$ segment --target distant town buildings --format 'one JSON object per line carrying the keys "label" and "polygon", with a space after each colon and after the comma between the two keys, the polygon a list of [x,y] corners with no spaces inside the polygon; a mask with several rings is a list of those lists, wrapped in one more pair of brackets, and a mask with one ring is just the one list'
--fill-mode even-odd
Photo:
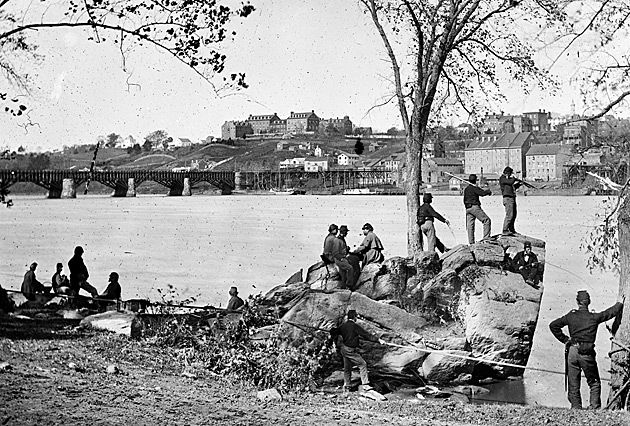
{"label": "distant town buildings", "polygon": [[343,166],[354,166],[359,160],[359,155],[355,154],[345,153],[347,152],[341,152],[337,157],[337,161],[338,165]]}
{"label": "distant town buildings", "polygon": [[319,133],[338,133],[344,135],[349,135],[353,134],[353,124],[347,115],[342,118],[343,119],[338,118],[322,119],[319,123]]}
{"label": "distant town buildings", "polygon": [[531,146],[526,155],[526,168],[528,180],[543,180],[548,181],[562,178],[563,165],[572,157],[572,148],[566,145],[554,144],[536,144]]}
{"label": "distant town buildings", "polygon": [[549,131],[550,127],[549,121],[550,117],[550,113],[543,110],[532,112],[526,112],[520,115],[514,116],[501,113],[497,114],[489,114],[485,116],[481,130],[482,133],[490,134],[513,133],[538,132]]}
{"label": "distant town buildings", "polygon": [[478,174],[491,173],[501,173],[506,166],[511,166],[516,173],[520,173],[522,178],[527,177],[525,156],[531,145],[536,143],[536,138],[532,132],[521,132],[522,133],[487,134],[480,136],[465,149],[465,173],[474,173]]}
{"label": "distant town buildings", "polygon": [[305,159],[304,165],[304,171],[309,172],[329,171],[329,160],[325,158],[312,157]]}
{"label": "distant town buildings", "polygon": [[238,139],[245,138],[249,134],[253,134],[254,132],[252,125],[248,122],[244,121],[226,121],[222,126],[221,131],[222,139],[226,140],[231,139]]}

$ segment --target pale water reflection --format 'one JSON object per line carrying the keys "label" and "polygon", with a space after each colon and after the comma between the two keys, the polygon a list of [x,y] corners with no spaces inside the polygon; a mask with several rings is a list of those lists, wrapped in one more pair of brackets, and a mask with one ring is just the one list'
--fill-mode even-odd
{"label": "pale water reflection", "polygon": [[[39,262],[38,279],[49,282],[57,262],[67,263],[76,244],[85,247],[84,260],[90,271],[90,282],[102,291],[106,287],[108,273],[118,271],[123,289],[123,298],[142,297],[158,299],[157,289],[172,284],[180,291],[182,297],[198,296],[201,303],[226,304],[229,286],[238,286],[243,296],[267,290],[283,281],[296,271],[318,261],[327,228],[331,222],[349,225],[349,245],[359,245],[362,224],[369,221],[383,242],[386,257],[406,254],[406,198],[399,196],[204,196],[182,197],[142,196],[135,198],[80,197],[72,200],[48,200],[41,197],[14,196],[15,206],[10,209],[0,209],[0,256],[3,262],[0,272],[0,284],[17,290],[29,263]],[[545,290],[529,366],[563,371],[563,346],[553,338],[548,330],[549,322],[575,306],[575,293],[580,289],[588,289],[592,294],[592,309],[601,310],[615,302],[618,287],[617,278],[611,273],[588,274],[585,264],[585,255],[579,249],[580,241],[596,221],[595,214],[602,209],[603,197],[537,197],[520,197],[516,228],[519,232],[547,240],[547,266],[544,284]],[[563,375],[527,372],[523,384],[523,391],[506,384],[504,394],[521,394],[522,402],[566,406]],[[454,235],[441,223],[436,224],[438,234],[447,246],[466,242],[464,209],[461,196],[436,196],[433,206],[451,221]],[[499,233],[503,217],[503,209],[499,195],[483,198],[483,207],[492,219],[492,232]],[[609,347],[607,332],[602,326],[597,343],[601,375],[607,377],[608,361],[604,359]],[[570,270],[578,276],[571,275],[550,264]]]}

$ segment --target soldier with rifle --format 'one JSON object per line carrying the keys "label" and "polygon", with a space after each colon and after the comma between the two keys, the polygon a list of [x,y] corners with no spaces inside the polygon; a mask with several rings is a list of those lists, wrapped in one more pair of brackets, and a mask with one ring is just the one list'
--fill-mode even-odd
{"label": "soldier with rifle", "polygon": [[491,195],[491,191],[487,189],[483,189],[476,185],[477,181],[477,174],[470,174],[468,181],[468,184],[464,190],[463,200],[466,210],[466,226],[469,244],[473,244],[475,241],[475,224],[476,220],[480,220],[483,225],[483,239],[487,239],[490,238],[491,232],[491,220],[481,207],[480,196],[484,196]]}
{"label": "soldier with rifle", "polygon": [[514,235],[517,233],[514,226],[517,215],[516,194],[516,190],[522,185],[522,181],[513,176],[513,169],[507,165],[504,170],[502,175],[499,179],[499,183],[503,198],[503,203],[505,210],[505,218],[503,224],[502,235]]}

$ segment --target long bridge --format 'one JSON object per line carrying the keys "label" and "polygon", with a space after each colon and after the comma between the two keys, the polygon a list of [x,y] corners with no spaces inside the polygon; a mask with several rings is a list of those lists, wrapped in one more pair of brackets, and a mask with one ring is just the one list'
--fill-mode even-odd
{"label": "long bridge", "polygon": [[14,184],[22,182],[30,182],[48,190],[48,198],[76,198],[76,187],[89,181],[98,182],[113,189],[113,197],[132,197],[136,195],[136,189],[144,182],[153,181],[167,188],[170,196],[191,195],[196,184],[206,182],[220,189],[223,194],[230,194],[235,190],[268,190],[274,188],[304,188],[313,189],[334,188],[338,190],[369,187],[376,185],[396,184],[397,180],[396,172],[381,170],[340,170],[309,172],[299,170],[265,171],[205,171],[201,170],[183,171],[151,170],[117,170],[97,171],[53,170],[0,170],[0,191],[5,191]]}

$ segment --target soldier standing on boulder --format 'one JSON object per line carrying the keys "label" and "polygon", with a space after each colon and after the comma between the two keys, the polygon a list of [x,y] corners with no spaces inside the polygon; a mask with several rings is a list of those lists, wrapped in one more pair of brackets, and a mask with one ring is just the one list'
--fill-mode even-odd
{"label": "soldier standing on boulder", "polygon": [[469,244],[473,244],[475,241],[475,223],[477,219],[481,221],[483,225],[483,239],[488,239],[491,235],[491,220],[483,210],[481,207],[480,196],[484,196],[491,195],[491,190],[485,190],[476,185],[477,179],[477,174],[470,174],[469,179],[468,179],[471,184],[464,189],[463,200],[466,210],[466,225]]}
{"label": "soldier standing on boulder", "polygon": [[[597,409],[601,407],[601,384],[596,360],[595,347],[596,334],[599,324],[615,317],[621,313],[623,308],[623,303],[619,302],[602,312],[589,312],[590,297],[587,291],[578,291],[576,299],[578,306],[578,310],[573,310],[562,317],[551,322],[549,326],[552,333],[558,340],[566,345],[565,352],[565,372],[568,382],[568,399],[573,409],[582,409],[582,403],[580,391],[581,373],[583,371],[590,389],[590,409]],[[568,326],[569,336],[563,333],[562,328]]]}
{"label": "soldier standing on boulder", "polygon": [[437,238],[434,223],[434,218],[450,226],[450,222],[441,215],[435,211],[431,205],[433,197],[431,193],[425,193],[423,196],[423,205],[418,209],[417,216],[417,222],[421,229],[423,234],[427,236],[427,242],[428,246],[427,251],[432,252],[437,248],[442,254],[448,250],[441,241]]}
{"label": "soldier standing on boulder", "polygon": [[344,370],[344,392],[350,391],[352,370],[353,365],[359,366],[362,387],[361,391],[368,391],[372,389],[369,383],[367,364],[358,351],[360,338],[379,343],[384,344],[385,342],[369,333],[356,323],[357,315],[356,310],[349,310],[347,314],[347,321],[342,324],[337,330],[338,335],[337,340],[337,344],[343,358]]}
{"label": "soldier standing on boulder", "polygon": [[517,216],[516,195],[516,191],[522,184],[520,180],[515,177],[512,177],[513,169],[509,166],[504,169],[502,176],[499,178],[499,182],[503,198],[503,203],[505,210],[505,216],[502,233],[504,235],[512,235],[516,234],[515,227],[515,221]]}

